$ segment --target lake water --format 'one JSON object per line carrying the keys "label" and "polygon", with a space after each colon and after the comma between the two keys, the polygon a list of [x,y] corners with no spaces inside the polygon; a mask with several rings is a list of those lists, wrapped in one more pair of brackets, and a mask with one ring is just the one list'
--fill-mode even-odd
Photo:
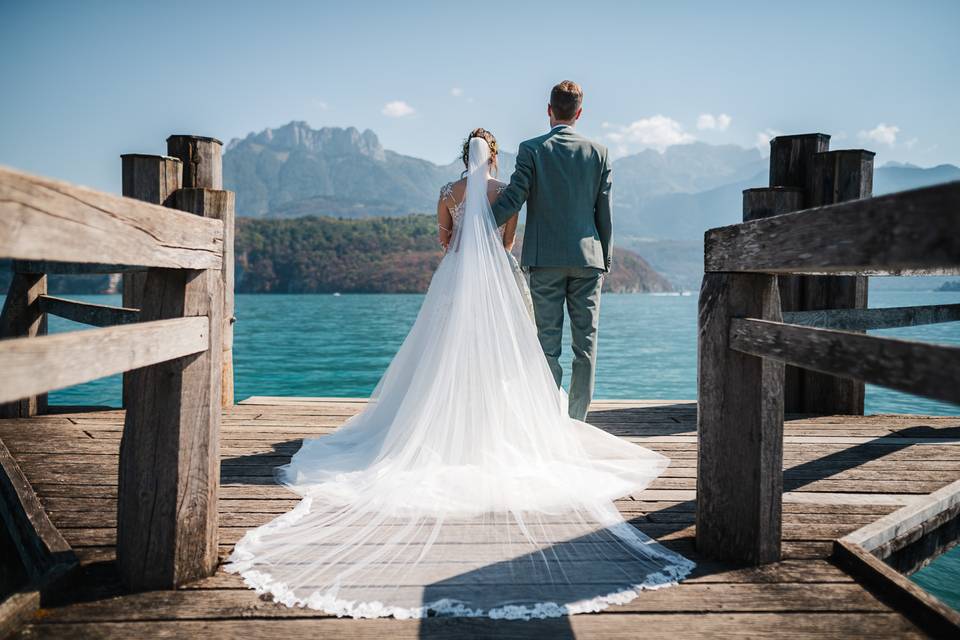
{"label": "lake water", "polygon": [[[253,395],[332,396],[368,396],[412,325],[422,300],[422,295],[237,295],[234,356],[237,400]],[[626,398],[693,399],[696,394],[696,296],[604,294],[602,304],[596,398]],[[866,413],[960,414],[958,407],[868,385],[866,399]],[[960,607],[960,548],[947,553],[915,576],[917,582],[953,606]],[[49,394],[51,404],[120,406],[121,376],[115,376]],[[959,292],[878,289],[870,292],[870,306],[883,307],[960,302]],[[960,322],[880,331],[874,333],[924,341],[960,345]],[[51,316],[50,332],[87,328]],[[120,304],[120,296],[73,296],[105,304]],[[564,368],[569,371],[569,336],[565,337]]]}
{"label": "lake water", "polygon": [[[422,295],[356,295],[237,295],[234,355],[237,400],[253,395],[336,396],[368,396],[412,325],[422,300]],[[596,398],[694,399],[696,392],[696,295],[605,294],[602,301],[596,391]],[[958,407],[868,385],[865,410],[870,413],[960,414]],[[121,393],[120,375],[51,393],[50,403],[119,406]],[[870,292],[870,306],[883,307],[960,302],[960,292],[878,290]],[[875,334],[950,344],[960,344],[960,322],[879,331]],[[50,317],[50,332],[87,328],[59,318]],[[120,304],[120,296],[72,296],[105,304]],[[564,349],[564,371],[569,373],[570,349],[567,334]]]}

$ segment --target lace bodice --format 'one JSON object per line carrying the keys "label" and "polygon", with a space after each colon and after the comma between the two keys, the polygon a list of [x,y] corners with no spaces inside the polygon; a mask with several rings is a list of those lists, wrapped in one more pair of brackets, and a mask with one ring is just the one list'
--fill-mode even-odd
{"label": "lace bodice", "polygon": [[[456,228],[463,214],[464,208],[464,201],[457,202],[454,197],[453,190],[454,182],[449,182],[442,187],[440,194],[441,200],[447,203],[452,217],[453,223],[451,230]],[[497,185],[496,192],[498,196],[508,185],[504,183]],[[503,235],[504,227],[502,226],[497,229],[501,236]],[[453,206],[449,206],[452,202]]]}

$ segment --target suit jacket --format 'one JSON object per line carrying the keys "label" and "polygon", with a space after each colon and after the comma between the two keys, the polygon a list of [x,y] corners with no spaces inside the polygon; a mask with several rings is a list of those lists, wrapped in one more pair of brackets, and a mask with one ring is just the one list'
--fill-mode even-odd
{"label": "suit jacket", "polygon": [[527,202],[527,212],[521,259],[522,266],[545,267],[594,267],[609,271],[611,264],[612,235],[611,196],[612,181],[607,148],[580,135],[571,126],[558,126],[546,134],[521,143],[516,161],[516,168],[507,186],[492,207],[497,224],[502,225]]}

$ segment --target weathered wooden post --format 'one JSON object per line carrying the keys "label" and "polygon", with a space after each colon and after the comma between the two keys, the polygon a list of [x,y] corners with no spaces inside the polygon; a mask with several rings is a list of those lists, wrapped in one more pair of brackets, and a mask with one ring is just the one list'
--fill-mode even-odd
{"label": "weathered wooden post", "polygon": [[222,143],[215,138],[198,136],[174,135],[167,138],[168,153],[179,158],[183,162],[184,170],[182,188],[174,194],[169,206],[206,217],[221,219],[224,224],[224,259],[222,275],[224,287],[222,378],[222,407],[231,406],[234,402],[234,386],[232,353],[233,337],[233,324],[235,320],[234,291],[234,251],[235,197],[233,192],[222,189]]}
{"label": "weathered wooden post", "polygon": [[[219,439],[223,379],[224,266],[208,270],[148,269],[139,304],[141,321],[188,316],[208,316],[208,349],[204,352],[132,371],[126,396],[128,403],[120,454],[118,501],[117,557],[121,577],[127,586],[136,590],[170,588],[214,573],[218,558],[217,501],[219,482]],[[188,192],[178,197],[179,190],[164,200],[168,206],[182,205],[199,214],[232,212],[233,194],[196,187],[198,179],[212,185],[222,185],[219,167],[200,166],[204,163],[220,165],[219,140],[175,135],[169,149],[183,154],[182,183]]]}
{"label": "weathered wooden post", "polygon": [[[874,152],[855,149],[817,153],[813,155],[811,190],[808,196],[808,207],[824,206],[854,199],[866,198],[872,196],[872,187]],[[862,415],[864,411],[865,387],[863,381],[832,376],[813,371],[804,370],[801,407],[804,413]],[[864,276],[805,276],[801,306],[803,310],[840,309],[866,309],[868,302],[868,278]]]}
{"label": "weathered wooden post", "polygon": [[783,434],[783,365],[777,361],[744,354],[729,348],[730,320],[735,316],[779,321],[782,317],[776,277],[770,275],[708,272],[704,277],[699,299],[698,340],[698,451],[696,533],[697,550],[706,557],[758,564],[779,560],[781,534]]}
{"label": "weathered wooden post", "polygon": [[[131,153],[121,155],[122,163],[122,195],[157,204],[166,204],[171,194],[180,188],[182,176],[182,163],[177,157]],[[147,271],[133,271],[124,273],[122,277],[122,306],[129,308],[139,308]],[[123,374],[123,407],[129,406],[127,396],[130,385],[130,371]]]}
{"label": "weathered wooden post", "polygon": [[[819,133],[775,137],[771,141],[770,172],[770,188],[744,190],[743,221],[747,221],[793,211],[869,196],[872,191],[873,153],[861,150],[828,151],[830,135]],[[863,383],[787,366],[785,373],[785,410],[790,413],[863,414],[864,387]],[[837,308],[865,308],[867,301],[867,279],[863,277],[794,275],[778,277],[783,312]]]}
{"label": "weathered wooden post", "polygon": [[[41,310],[39,298],[47,293],[47,278],[46,274],[28,273],[19,273],[14,269],[12,280],[4,302],[2,313],[0,317],[0,338],[31,337],[47,334],[47,315]],[[0,418],[9,418],[28,417],[45,413],[47,408],[47,394],[42,394],[0,405]]]}
{"label": "weathered wooden post", "polygon": [[190,316],[209,317],[209,348],[204,352],[132,371],[119,463],[117,554],[119,571],[126,586],[135,590],[170,588],[212,574],[217,565],[217,498],[219,482],[219,457],[222,301],[222,282],[219,270],[190,270],[150,268],[147,273],[139,318],[143,321]]}

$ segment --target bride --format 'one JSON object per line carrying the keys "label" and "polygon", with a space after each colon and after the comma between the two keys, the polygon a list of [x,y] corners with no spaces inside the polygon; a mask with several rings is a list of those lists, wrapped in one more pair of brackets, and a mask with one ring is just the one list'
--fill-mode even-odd
{"label": "bride", "polygon": [[226,570],[241,574],[248,585],[288,606],[305,606],[340,616],[405,618],[443,615],[530,619],[595,611],[636,598],[641,590],[674,585],[694,568],[694,563],[664,547],[624,521],[612,500],[644,489],[670,464],[666,457],[568,417],[565,393],[558,389],[538,341],[522,276],[507,250],[513,242],[516,219],[497,229],[490,208],[503,184],[490,178],[495,159],[495,139],[475,131],[465,145],[466,178],[443,188],[438,209],[445,254],[432,279],[414,325],[362,411],[333,434],[306,440],[288,464],[277,468],[277,480],[303,498],[293,510],[244,535],[232,553]]}

